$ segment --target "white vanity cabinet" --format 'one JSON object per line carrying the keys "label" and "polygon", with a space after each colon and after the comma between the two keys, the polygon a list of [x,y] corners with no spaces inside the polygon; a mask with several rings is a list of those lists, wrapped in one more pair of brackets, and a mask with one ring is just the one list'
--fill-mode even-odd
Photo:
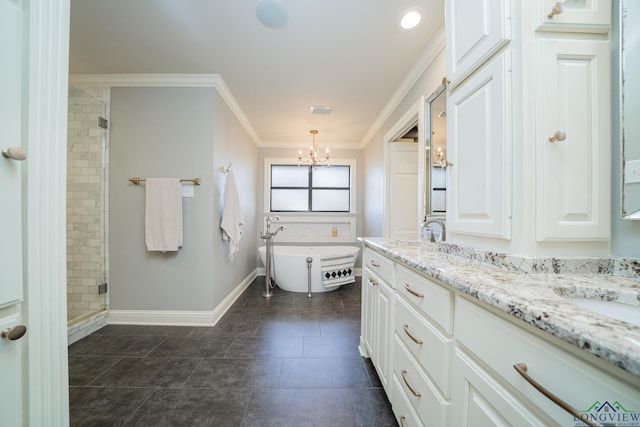
{"label": "white vanity cabinet", "polygon": [[381,382],[386,392],[390,394],[390,386],[392,344],[393,318],[395,299],[395,294],[391,284],[393,284],[393,273],[394,265],[391,260],[365,247],[364,254],[364,266],[362,282],[361,350],[363,354],[368,354],[375,367]]}
{"label": "white vanity cabinet", "polygon": [[409,402],[411,410],[407,413],[396,412],[398,419],[415,413],[424,425],[435,426],[450,426],[451,368],[451,360],[453,349],[453,292],[440,284],[421,275],[397,263],[395,273],[397,295],[394,320],[395,328],[393,366],[393,382],[397,387],[391,399],[393,408],[401,408],[406,412],[403,402]]}
{"label": "white vanity cabinet", "polygon": [[617,405],[634,411],[640,399],[639,380],[628,374],[629,382],[624,381],[540,336],[540,332],[529,330],[500,312],[496,312],[463,295],[457,295],[456,300],[455,324],[456,328],[456,353],[454,358],[452,408],[452,425],[553,425],[564,426],[576,424],[573,416],[562,409],[548,397],[538,390],[513,367],[517,364],[525,365],[527,375],[561,400],[581,412],[588,411],[595,403]]}
{"label": "white vanity cabinet", "polygon": [[[640,410],[640,377],[625,372],[591,356],[563,341],[439,281],[408,267],[400,261],[394,261],[367,247],[365,251],[365,272],[362,292],[372,292],[376,297],[369,300],[374,307],[363,301],[363,334],[367,333],[368,323],[373,325],[371,356],[382,380],[398,422],[403,426],[577,426],[575,418],[532,384],[536,382],[568,405],[593,417],[599,407],[610,416],[631,417]],[[370,278],[396,285],[392,287],[364,284]],[[370,267],[377,268],[378,274],[372,272]],[[605,405],[613,405],[610,412]],[[517,364],[522,372],[515,370]]]}

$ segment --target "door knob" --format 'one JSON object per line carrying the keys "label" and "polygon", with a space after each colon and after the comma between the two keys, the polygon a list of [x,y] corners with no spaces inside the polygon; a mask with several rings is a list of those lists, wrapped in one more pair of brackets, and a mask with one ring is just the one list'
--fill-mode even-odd
{"label": "door knob", "polygon": [[23,325],[19,325],[12,328],[7,328],[3,329],[0,333],[0,337],[8,339],[12,341],[17,340],[23,337],[28,329]]}
{"label": "door knob", "polygon": [[13,160],[22,161],[26,159],[27,155],[26,151],[20,147],[18,146],[14,146],[6,149],[2,151],[2,155],[6,158],[13,159]]}
{"label": "door knob", "polygon": [[564,131],[560,130],[559,130],[549,137],[548,138],[549,142],[564,141],[566,138],[566,134]]}

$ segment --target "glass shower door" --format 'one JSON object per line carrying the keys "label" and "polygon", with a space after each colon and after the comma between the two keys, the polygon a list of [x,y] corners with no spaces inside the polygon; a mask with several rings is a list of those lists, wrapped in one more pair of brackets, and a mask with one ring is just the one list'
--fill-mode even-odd
{"label": "glass shower door", "polygon": [[71,86],[69,90],[68,121],[67,171],[67,315],[69,326],[80,323],[105,310],[108,302],[106,292],[107,274],[107,205],[106,155],[107,133],[106,128],[107,104],[99,98],[103,89],[97,88],[82,89]]}

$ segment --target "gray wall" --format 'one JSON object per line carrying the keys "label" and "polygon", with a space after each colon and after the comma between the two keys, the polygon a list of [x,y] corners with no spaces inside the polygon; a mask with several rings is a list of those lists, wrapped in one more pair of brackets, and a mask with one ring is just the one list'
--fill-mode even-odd
{"label": "gray wall", "polygon": [[[171,310],[206,311],[214,309],[232,288],[255,269],[255,248],[244,245],[233,264],[226,260],[226,245],[222,241],[219,226],[225,175],[218,169],[233,161],[237,181],[243,195],[241,202],[246,211],[248,234],[252,233],[255,204],[255,148],[213,88],[112,88],[110,143],[110,224],[110,308],[118,310]],[[144,240],[144,184],[136,186],[127,181],[133,176],[150,177],[202,178],[202,185],[195,187],[194,198],[183,198],[184,246],[176,253],[146,252]]]}
{"label": "gray wall", "polygon": [[364,216],[363,235],[369,237],[378,237],[384,234],[384,199],[385,183],[384,178],[383,137],[422,96],[426,98],[441,84],[441,80],[446,74],[445,52],[444,46],[430,65],[411,88],[364,149],[364,192],[366,196],[363,203]]}
{"label": "gray wall", "polygon": [[[214,229],[213,286],[214,306],[222,301],[234,287],[257,268],[257,248],[254,238],[257,234],[256,221],[256,195],[261,193],[261,188],[258,184],[257,160],[258,152],[257,148],[246,132],[222,98],[216,93],[214,111],[214,143],[213,147],[214,159],[214,210],[213,215]],[[219,225],[224,207],[223,199],[226,180],[226,175],[219,170],[223,167],[227,167],[232,162],[232,169],[236,182],[240,198],[244,220],[243,237],[240,243],[240,250],[233,261],[228,260],[229,251],[227,242],[222,242],[222,233]]]}

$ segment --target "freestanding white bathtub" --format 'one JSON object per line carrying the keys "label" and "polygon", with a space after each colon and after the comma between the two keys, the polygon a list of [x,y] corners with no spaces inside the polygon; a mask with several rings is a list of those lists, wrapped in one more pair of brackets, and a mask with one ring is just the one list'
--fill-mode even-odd
{"label": "freestanding white bathtub", "polygon": [[[311,293],[332,291],[345,284],[355,282],[355,264],[360,248],[351,246],[298,246],[276,245],[272,247],[274,260],[271,271],[271,277],[282,290],[294,292],[308,292],[308,277],[307,258],[312,257],[311,274]],[[258,248],[259,255],[263,265],[266,266],[266,245]]]}

